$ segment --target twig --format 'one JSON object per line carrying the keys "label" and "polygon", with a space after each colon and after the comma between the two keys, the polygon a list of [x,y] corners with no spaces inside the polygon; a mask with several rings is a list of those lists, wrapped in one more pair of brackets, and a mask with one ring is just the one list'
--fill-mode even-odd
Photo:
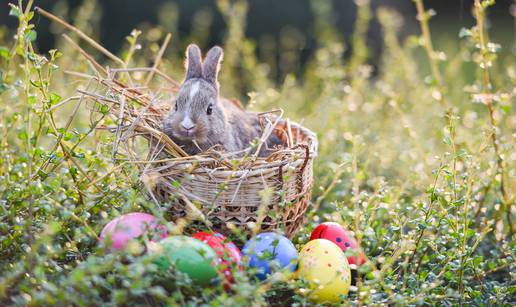
{"label": "twig", "polygon": [[255,160],[258,156],[260,152],[262,146],[266,141],[274,130],[277,125],[283,116],[284,112],[282,109],[276,109],[278,110],[274,110],[267,112],[262,112],[258,114],[260,116],[266,114],[278,112],[280,113],[276,118],[274,122],[275,123],[270,123],[263,131],[262,135],[258,143],[258,145],[254,154],[253,153],[253,157]]}
{"label": "twig", "polygon": [[116,155],[118,146],[120,142],[121,136],[121,126],[122,126],[126,102],[126,98],[123,94],[120,99],[120,104],[118,117],[117,128],[115,134],[115,139],[113,143],[112,150],[112,159],[114,159]]}
{"label": "twig", "polygon": [[92,56],[91,56],[85,51],[77,44],[67,35],[66,34],[62,34],[66,41],[70,43],[73,47],[77,49],[80,53],[82,55],[93,65],[98,75],[98,70],[99,70],[105,75],[107,75],[107,72],[105,68],[101,66],[98,62],[94,60]]}
{"label": "twig", "polygon": [[94,78],[94,77],[88,74],[83,73],[74,71],[65,70],[64,73],[65,74],[71,75],[74,76],[83,78],[88,79]]}
{"label": "twig", "polygon": [[69,102],[73,100],[77,100],[81,98],[81,96],[72,96],[65,99],[59,103],[55,105],[48,109],[48,111],[52,111]]}
{"label": "twig", "polygon": [[109,58],[114,61],[121,65],[124,65],[124,61],[119,58],[103,47],[101,45],[77,28],[56,16],[50,13],[39,7],[35,7],[35,11],[44,16],[58,23],[72,31],[76,33],[80,37]]}
{"label": "twig", "polygon": [[286,121],[287,131],[288,141],[288,145],[289,147],[293,147],[294,145],[293,141],[292,132],[290,121],[290,119],[287,119]]}
{"label": "twig", "polygon": [[154,61],[154,63],[152,69],[149,74],[148,74],[144,84],[146,86],[149,84],[153,76],[161,61],[163,55],[170,41],[172,36],[169,32],[166,36],[164,41]]}
{"label": "twig", "polygon": [[174,80],[170,77],[156,68],[144,67],[134,67],[132,68],[126,68],[110,69],[110,71],[115,72],[128,72],[143,71],[147,71],[152,72],[158,75],[163,78],[174,86],[174,89],[177,89],[180,85]]}

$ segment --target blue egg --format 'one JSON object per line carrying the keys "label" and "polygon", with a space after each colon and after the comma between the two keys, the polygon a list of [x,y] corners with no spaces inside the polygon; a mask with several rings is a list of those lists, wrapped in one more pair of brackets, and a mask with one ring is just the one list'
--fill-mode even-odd
{"label": "blue egg", "polygon": [[288,238],[273,232],[266,232],[257,235],[246,243],[243,249],[243,253],[247,258],[248,263],[246,264],[251,268],[256,268],[257,271],[256,276],[259,280],[264,280],[267,276],[277,269],[286,269],[293,271],[296,269],[298,253],[294,245]]}

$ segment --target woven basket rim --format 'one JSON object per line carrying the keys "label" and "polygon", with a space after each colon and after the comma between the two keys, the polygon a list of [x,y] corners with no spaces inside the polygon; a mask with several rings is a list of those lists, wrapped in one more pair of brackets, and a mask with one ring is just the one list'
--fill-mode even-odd
{"label": "woven basket rim", "polygon": [[[302,140],[294,146],[281,149],[273,152],[268,157],[256,157],[256,161],[262,163],[255,163],[243,169],[232,170],[227,168],[221,168],[220,166],[213,168],[209,166],[209,163],[203,163],[203,166],[198,168],[194,171],[190,170],[190,173],[198,175],[209,172],[210,176],[227,178],[230,175],[234,176],[251,175],[250,172],[256,171],[262,173],[268,170],[275,171],[279,165],[288,165],[292,167],[296,167],[308,159],[313,159],[317,157],[318,145],[317,135],[309,129],[296,122],[285,119],[280,119],[278,124],[286,124],[288,122],[292,129],[298,129],[304,135]],[[199,164],[200,161],[205,162],[215,162],[219,159],[201,152],[200,154],[177,158],[171,158],[164,162],[168,169],[180,170],[185,169],[190,169],[192,165]],[[288,155],[284,155],[279,159],[270,159],[273,155],[286,149],[292,153]],[[232,158],[232,160],[238,160],[241,158]]]}

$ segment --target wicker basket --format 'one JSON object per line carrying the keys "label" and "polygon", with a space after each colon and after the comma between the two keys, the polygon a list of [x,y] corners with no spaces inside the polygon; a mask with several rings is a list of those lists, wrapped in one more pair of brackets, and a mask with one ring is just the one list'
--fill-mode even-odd
{"label": "wicker basket", "polygon": [[[242,230],[243,234],[251,234],[252,231],[282,229],[287,236],[292,237],[298,227],[303,224],[306,210],[310,206],[313,160],[317,154],[318,142],[314,133],[298,124],[268,112],[263,114],[264,132],[261,139],[265,140],[271,133],[275,133],[285,145],[275,150],[266,158],[257,157],[250,147],[242,159],[231,153],[218,152],[214,149],[199,155],[189,156],[162,131],[161,124],[163,116],[168,113],[171,104],[162,102],[172,99],[168,94],[135,86],[129,87],[115,78],[117,73],[138,71],[138,69],[113,69],[108,72],[109,78],[90,77],[95,83],[95,91],[77,90],[80,94],[108,107],[108,115],[116,125],[99,127],[115,133],[112,154],[114,159],[136,164],[140,169],[142,180],[150,197],[160,204],[172,204],[171,218],[175,221],[200,218],[214,229],[223,230],[232,224]],[[147,158],[142,159],[135,139],[144,139],[148,142]],[[167,78],[171,83],[173,91],[178,85]],[[264,146],[262,141],[257,146]]]}
{"label": "wicker basket", "polygon": [[231,170],[227,167],[217,167],[221,162],[207,156],[202,159],[193,158],[167,162],[155,168],[144,170],[142,175],[156,177],[155,173],[157,169],[161,178],[150,192],[158,201],[166,201],[172,198],[177,198],[171,213],[174,219],[185,217],[191,209],[190,201],[198,208],[213,225],[213,228],[224,231],[228,224],[232,224],[248,233],[257,226],[263,231],[278,229],[283,230],[286,236],[292,237],[297,229],[304,223],[305,213],[310,204],[313,175],[313,160],[317,153],[317,140],[314,133],[298,124],[284,120],[280,120],[273,131],[288,145],[288,135],[292,136],[290,149],[276,151],[267,158],[254,160],[252,164],[237,170]]}

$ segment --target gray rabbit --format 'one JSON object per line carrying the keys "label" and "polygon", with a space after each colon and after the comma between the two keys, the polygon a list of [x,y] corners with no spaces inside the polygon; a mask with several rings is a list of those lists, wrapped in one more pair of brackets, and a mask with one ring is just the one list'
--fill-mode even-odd
{"label": "gray rabbit", "polygon": [[[189,154],[194,155],[220,144],[226,152],[238,152],[248,147],[250,142],[261,137],[262,133],[262,128],[257,114],[245,111],[229,100],[219,97],[219,88],[218,75],[223,55],[223,49],[217,46],[210,49],[202,63],[200,50],[197,45],[192,44],[187,47],[185,65],[186,71],[185,78],[179,90],[173,107],[163,122],[163,131]],[[278,137],[273,133],[262,147],[259,156],[264,156],[270,153],[268,149],[281,143]]]}

